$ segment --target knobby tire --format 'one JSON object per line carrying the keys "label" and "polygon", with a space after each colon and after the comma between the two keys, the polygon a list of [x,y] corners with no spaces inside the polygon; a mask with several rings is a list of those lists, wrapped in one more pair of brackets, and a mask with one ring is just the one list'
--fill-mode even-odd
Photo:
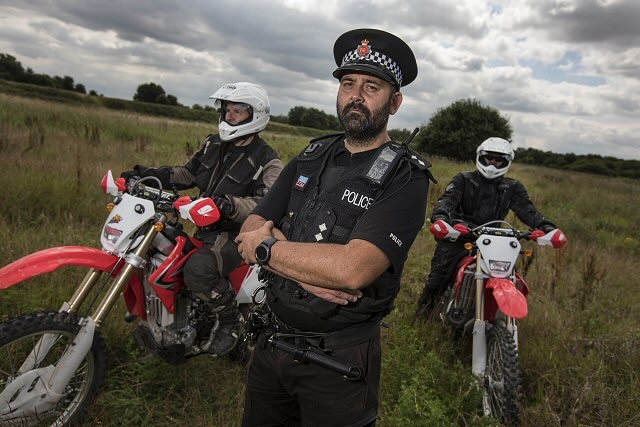
{"label": "knobby tire", "polygon": [[490,324],[487,334],[487,362],[484,380],[484,400],[485,410],[489,410],[492,416],[500,420],[504,425],[513,426],[518,426],[520,422],[521,373],[518,353],[512,335],[502,323]]}
{"label": "knobby tire", "polygon": [[[0,324],[0,390],[4,390],[40,338],[45,334],[58,334],[57,340],[43,361],[32,369],[56,364],[79,330],[79,317],[65,312],[43,312],[19,316]],[[104,386],[107,364],[106,344],[96,329],[91,348],[67,385],[60,400],[52,410],[36,416],[31,420],[9,420],[10,416],[1,415],[10,407],[11,402],[0,402],[0,426],[27,425],[35,426],[54,425],[74,425],[82,423],[90,407]]]}

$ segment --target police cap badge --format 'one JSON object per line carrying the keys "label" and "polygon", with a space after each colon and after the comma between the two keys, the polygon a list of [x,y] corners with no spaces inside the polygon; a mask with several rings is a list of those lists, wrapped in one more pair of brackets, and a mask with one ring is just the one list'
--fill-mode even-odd
{"label": "police cap badge", "polygon": [[415,57],[409,46],[403,40],[392,34],[378,29],[355,29],[342,34],[335,42],[333,51],[335,60],[338,67],[333,73],[334,78],[340,79],[347,72],[354,72],[371,74],[383,79],[398,87],[404,86],[412,82],[417,77],[417,65]]}

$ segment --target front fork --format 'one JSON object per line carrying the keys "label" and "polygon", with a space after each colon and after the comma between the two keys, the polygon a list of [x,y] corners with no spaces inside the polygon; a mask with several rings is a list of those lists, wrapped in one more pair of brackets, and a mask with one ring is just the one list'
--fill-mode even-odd
{"label": "front fork", "polygon": [[[134,251],[129,253],[123,258],[126,264],[113,282],[109,287],[106,294],[96,309],[90,316],[95,322],[98,328],[104,319],[116,302],[119,296],[129,281],[131,275],[135,273],[136,269],[144,267],[145,257],[149,250],[157,234],[164,226],[167,220],[167,216],[161,215],[153,226],[148,231],[141,242]],[[79,308],[95,285],[103,275],[102,271],[92,268],[88,272],[68,303],[64,303],[60,311],[68,311],[76,314]],[[113,268],[118,268],[119,263]]]}
{"label": "front fork", "polygon": [[[479,254],[476,262],[475,285],[476,285],[475,292],[475,319],[473,328],[472,355],[472,373],[478,377],[483,378],[486,370],[487,354],[486,327],[487,322],[484,318],[485,306],[485,283],[488,277],[481,270],[481,254]],[[504,320],[506,328],[512,333],[514,342],[517,350],[518,348],[518,329],[515,321],[512,317],[506,316]]]}
{"label": "front fork", "polygon": [[486,277],[481,270],[481,254],[478,253],[476,262],[475,285],[475,318],[472,335],[473,336],[472,345],[472,371],[474,375],[483,378],[486,367],[486,322],[484,318],[484,285]]}
{"label": "front fork", "polygon": [[[32,389],[24,396],[26,407],[30,406],[27,402],[36,399],[32,396],[45,394],[49,397],[44,405],[34,408],[40,411],[44,411],[56,404],[73,374],[78,368],[92,345],[95,331],[113,306],[122,291],[137,268],[143,267],[144,257],[148,251],[156,235],[167,219],[163,214],[154,226],[152,226],[136,249],[125,257],[126,264],[108,289],[107,293],[93,313],[88,317],[80,319],[80,328],[72,343],[61,357],[59,362],[55,367],[31,369],[41,363],[57,339],[57,334],[46,334],[41,337],[23,363],[10,387],[17,390],[25,390],[27,385],[33,381],[34,375],[46,381],[37,381],[41,386],[37,390]],[[64,303],[59,311],[65,311],[76,314],[79,308],[101,277],[103,272],[94,268],[89,270],[69,301]]]}

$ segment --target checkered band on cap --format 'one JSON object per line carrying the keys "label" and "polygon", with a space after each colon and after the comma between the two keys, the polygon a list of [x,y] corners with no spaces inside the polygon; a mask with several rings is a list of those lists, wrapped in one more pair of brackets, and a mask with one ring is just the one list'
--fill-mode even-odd
{"label": "checkered band on cap", "polygon": [[363,56],[359,53],[358,48],[354,49],[354,50],[347,52],[343,58],[341,66],[352,63],[357,63],[366,60],[382,66],[389,70],[396,80],[398,85],[401,86],[402,82],[402,73],[400,68],[396,62],[391,58],[384,54],[371,49],[367,55]]}

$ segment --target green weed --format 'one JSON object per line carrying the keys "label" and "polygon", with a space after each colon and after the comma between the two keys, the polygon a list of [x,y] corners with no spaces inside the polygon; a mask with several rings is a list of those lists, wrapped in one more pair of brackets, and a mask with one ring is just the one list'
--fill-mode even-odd
{"label": "green weed", "polygon": [[[566,232],[570,244],[560,251],[536,247],[532,263],[522,270],[531,289],[529,317],[519,323],[521,364],[524,377],[523,426],[640,426],[637,404],[640,399],[640,349],[639,336],[640,300],[637,275],[640,182],[515,164],[510,175],[523,181],[536,205]],[[99,246],[99,233],[106,215],[105,204],[111,200],[100,191],[99,182],[108,168],[116,175],[134,165],[183,164],[208,133],[215,133],[217,124],[145,116],[125,110],[109,110],[90,104],[61,104],[0,94],[0,265],[4,265],[40,249],[64,245]],[[425,225],[410,252],[395,309],[386,320],[390,327],[384,330],[380,417],[380,426],[495,426],[495,421],[481,417],[480,396],[469,366],[468,348],[452,338],[449,330],[438,320],[411,326],[416,302],[426,278],[435,244]],[[124,306],[121,301],[101,329],[110,350],[110,366],[107,387],[91,411],[86,425],[117,426],[121,425],[224,426],[241,424],[245,370],[225,360],[200,357],[179,366],[170,366],[138,349],[131,336],[132,325],[123,322]],[[56,309],[70,296],[84,272],[67,267],[0,292],[0,319],[37,310]],[[313,136],[308,130],[279,125],[270,126],[262,135],[287,161],[297,154]],[[438,184],[431,187],[429,209],[455,173],[474,168],[473,162],[457,163],[438,158],[430,158]]]}

